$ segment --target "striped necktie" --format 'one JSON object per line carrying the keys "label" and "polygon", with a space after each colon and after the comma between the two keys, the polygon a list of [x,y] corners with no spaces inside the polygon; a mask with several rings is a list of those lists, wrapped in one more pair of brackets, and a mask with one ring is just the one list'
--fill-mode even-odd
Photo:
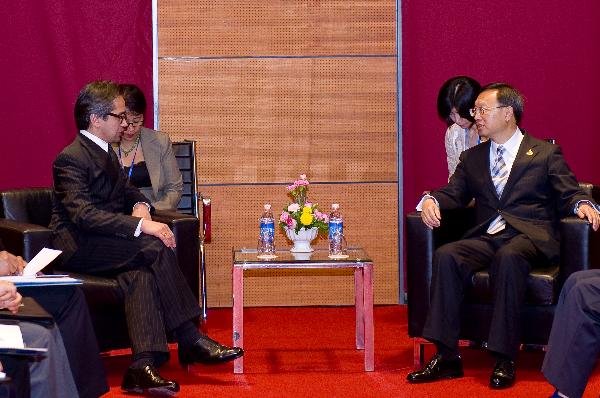
{"label": "striped necktie", "polygon": [[[503,155],[505,149],[501,144],[497,148],[497,154],[491,174],[492,176],[492,180],[498,196],[500,199],[508,177],[508,168],[504,160]],[[506,221],[500,216],[498,216],[491,223],[487,230],[487,234],[494,234],[501,231],[505,228]]]}

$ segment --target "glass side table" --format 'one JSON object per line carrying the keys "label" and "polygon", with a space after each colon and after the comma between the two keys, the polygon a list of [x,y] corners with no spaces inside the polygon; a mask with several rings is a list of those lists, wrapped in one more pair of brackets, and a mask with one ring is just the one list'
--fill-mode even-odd
{"label": "glass side table", "polygon": [[[365,371],[374,371],[374,335],[373,312],[373,262],[369,255],[361,248],[356,247],[347,249],[348,258],[332,259],[328,257],[328,249],[318,249],[310,253],[292,253],[288,251],[276,251],[276,258],[268,259],[258,258],[256,249],[233,249],[233,345],[242,348],[244,343],[243,324],[243,272],[247,269],[274,269],[317,268],[323,269],[338,268],[354,268],[354,283],[356,318],[356,349],[364,349],[364,363]],[[243,373],[243,356],[234,361],[234,373]]]}

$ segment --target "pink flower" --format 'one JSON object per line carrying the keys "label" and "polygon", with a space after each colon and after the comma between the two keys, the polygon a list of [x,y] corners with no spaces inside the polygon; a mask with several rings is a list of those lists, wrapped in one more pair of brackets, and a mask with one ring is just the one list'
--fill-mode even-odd
{"label": "pink flower", "polygon": [[291,218],[288,218],[286,222],[287,226],[290,228],[295,228],[297,223],[295,219]]}
{"label": "pink flower", "polygon": [[305,202],[305,206],[310,207],[312,207],[312,203],[310,202]]}
{"label": "pink flower", "polygon": [[288,211],[288,212],[292,213],[297,211],[300,210],[300,205],[297,203],[293,203],[289,205],[287,209]]}
{"label": "pink flower", "polygon": [[314,214],[317,219],[322,221],[326,223],[328,222],[328,218],[327,214],[317,211]]}
{"label": "pink flower", "polygon": [[302,180],[306,180],[306,174],[302,174],[301,176],[300,174],[300,179]]}
{"label": "pink flower", "polygon": [[289,191],[293,191],[296,187],[296,185],[294,184],[292,185],[287,186],[287,190]]}
{"label": "pink flower", "polygon": [[289,213],[285,212],[282,212],[280,218],[280,222],[286,223],[290,216]]}
{"label": "pink flower", "polygon": [[296,180],[294,183],[294,185],[298,187],[303,186],[308,186],[309,184],[310,183],[306,180]]}

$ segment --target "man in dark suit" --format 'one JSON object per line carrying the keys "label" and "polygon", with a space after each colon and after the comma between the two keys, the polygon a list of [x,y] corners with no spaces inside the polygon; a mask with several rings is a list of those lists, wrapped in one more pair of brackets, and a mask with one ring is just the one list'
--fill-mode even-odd
{"label": "man in dark suit", "polygon": [[544,375],[551,384],[557,388],[552,398],[578,398],[582,396],[586,387],[589,377],[597,361],[600,350],[600,297],[600,269],[592,269],[573,273],[567,280],[562,288],[555,314],[542,369]]}
{"label": "man in dark suit", "polygon": [[486,347],[496,356],[496,363],[489,382],[491,388],[505,388],[513,385],[515,378],[515,361],[519,347],[520,313],[524,300],[527,276],[533,266],[541,266],[556,262],[559,254],[558,220],[562,217],[574,213],[590,222],[595,230],[600,226],[600,218],[591,199],[581,191],[558,146],[533,138],[518,127],[523,111],[523,98],[517,90],[503,83],[484,86],[471,111],[475,119],[479,134],[489,140],[462,153],[455,173],[445,187],[425,196],[419,205],[423,222],[430,228],[439,227],[441,218],[440,209],[462,208],[475,198],[476,226],[465,234],[464,239],[439,247],[434,253],[430,308],[422,335],[436,345],[437,352],[424,369],[410,373],[407,377],[409,382],[418,383],[463,376],[462,364],[458,349],[458,339],[460,327],[460,308],[467,282],[475,271],[488,268],[493,292],[493,313]]}
{"label": "man in dark suit", "polygon": [[124,375],[122,386],[125,391],[166,394],[174,394],[180,389],[176,382],[162,378],[156,369],[169,358],[165,329],[174,333],[179,345],[179,360],[182,364],[226,362],[243,355],[242,349],[224,346],[199,333],[194,323],[200,314],[200,309],[176,262],[175,253],[171,250],[175,245],[174,235],[167,225],[152,220],[151,214],[153,210],[139,190],[129,183],[110,144],[119,140],[126,126],[125,105],[117,84],[109,81],[97,81],[89,84],[81,90],[76,102],[74,112],[79,133],[71,144],[58,155],[53,166],[54,189],[55,195],[51,224],[54,245],[63,251],[63,268],[86,273],[115,276],[123,290],[125,301],[125,310],[133,354],[133,362]]}

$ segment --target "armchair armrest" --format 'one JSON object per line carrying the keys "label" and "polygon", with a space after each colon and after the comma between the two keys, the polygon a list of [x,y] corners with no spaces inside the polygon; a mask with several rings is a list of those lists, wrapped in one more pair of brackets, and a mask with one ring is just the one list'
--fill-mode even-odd
{"label": "armchair armrest", "polygon": [[40,225],[24,223],[6,219],[0,218],[0,237],[6,249],[13,254],[22,256],[26,261],[30,261],[42,248],[50,244],[51,240],[51,230]]}
{"label": "armchair armrest", "polygon": [[176,244],[175,252],[178,264],[190,287],[196,298],[199,298],[199,219],[193,216],[169,211],[156,211],[153,217],[153,220],[167,224],[174,233]]}
{"label": "armchair armrest", "polygon": [[600,233],[594,232],[590,225],[587,221],[574,216],[569,216],[560,220],[560,232],[561,236],[560,247],[560,278],[561,284],[574,272],[587,269],[600,267]]}
{"label": "armchair armrest", "polygon": [[434,249],[434,233],[423,223],[419,212],[412,212],[406,216],[406,247],[407,281],[408,307],[408,328],[409,336],[414,337],[421,337],[422,331],[429,308],[430,288],[430,283],[432,271],[432,260]]}

